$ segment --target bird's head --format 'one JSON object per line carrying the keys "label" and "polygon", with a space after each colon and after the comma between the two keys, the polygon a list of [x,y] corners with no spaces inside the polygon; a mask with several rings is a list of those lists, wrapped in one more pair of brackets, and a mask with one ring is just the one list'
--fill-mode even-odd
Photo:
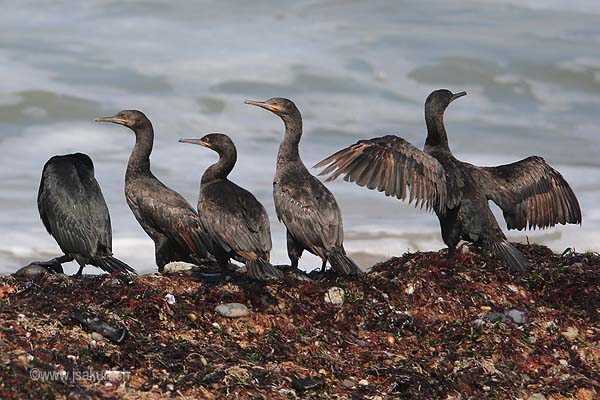
{"label": "bird's head", "polygon": [[179,139],[179,142],[184,143],[200,145],[211,149],[215,151],[220,154],[231,152],[231,150],[235,150],[235,146],[232,140],[227,135],[219,133],[211,133],[206,135],[199,139]]}
{"label": "bird's head", "polygon": [[285,98],[272,98],[263,102],[251,100],[247,100],[243,103],[257,106],[265,109],[270,111],[283,118],[290,116],[294,116],[299,114],[299,111],[295,104],[290,100]]}
{"label": "bird's head", "polygon": [[426,112],[433,114],[439,114],[443,113],[450,103],[455,100],[467,94],[465,91],[454,93],[446,89],[441,89],[433,92],[428,96],[425,105]]}
{"label": "bird's head", "polygon": [[122,125],[134,130],[140,129],[146,127],[150,122],[146,115],[140,111],[136,110],[123,110],[111,117],[104,117],[96,118],[94,122],[109,122]]}

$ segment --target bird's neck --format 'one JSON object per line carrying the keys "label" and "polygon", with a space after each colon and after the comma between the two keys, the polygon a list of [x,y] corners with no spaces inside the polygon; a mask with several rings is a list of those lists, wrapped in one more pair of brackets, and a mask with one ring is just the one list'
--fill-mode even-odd
{"label": "bird's neck", "polygon": [[444,114],[442,113],[429,113],[427,111],[425,116],[428,134],[426,139],[425,146],[445,149],[450,151],[449,146],[443,118]]}
{"label": "bird's neck", "polygon": [[292,117],[287,117],[283,118],[285,126],[285,136],[279,147],[278,158],[277,163],[279,167],[280,164],[301,163],[299,153],[299,144],[302,134],[302,121],[300,115]]}
{"label": "bird's neck", "polygon": [[218,180],[222,180],[226,179],[232,170],[236,162],[237,156],[237,152],[234,150],[229,150],[218,153],[220,157],[218,162],[208,167],[204,173],[201,180],[201,184],[207,184],[214,181]]}
{"label": "bird's neck", "polygon": [[152,126],[141,129],[135,131],[136,142],[129,159],[127,168],[126,177],[137,175],[150,175],[150,155],[152,151],[154,135]]}

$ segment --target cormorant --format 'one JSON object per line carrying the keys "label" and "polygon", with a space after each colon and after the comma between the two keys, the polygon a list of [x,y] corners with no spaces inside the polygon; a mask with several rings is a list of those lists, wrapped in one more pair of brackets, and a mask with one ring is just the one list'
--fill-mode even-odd
{"label": "cormorant", "polygon": [[298,146],[302,133],[302,120],[300,112],[292,101],[282,98],[272,98],[264,102],[246,100],[245,103],[257,106],[273,112],[281,118],[285,125],[285,137],[279,147],[276,170],[273,185],[274,202],[278,218],[284,223],[287,229],[287,248],[292,267],[296,268],[303,251],[307,250],[323,259],[322,270],[324,271],[328,260],[335,271],[340,274],[349,275],[362,274],[361,270],[346,254],[343,244],[343,228],[340,210],[333,195],[318,179],[311,175],[300,158]]}
{"label": "cormorant", "polygon": [[41,219],[47,231],[56,240],[64,255],[47,262],[37,263],[58,272],[62,272],[61,263],[76,260],[80,267],[75,276],[80,276],[86,264],[93,265],[110,273],[135,273],[134,269],[112,256],[112,232],[109,211],[99,185],[94,176],[94,166],[89,156],[81,153],[53,156],[44,165],[37,198],[38,208]]}
{"label": "cormorant", "polygon": [[501,208],[509,229],[546,228],[556,224],[581,223],[581,211],[577,200],[572,190],[561,174],[548,165],[542,157],[532,156],[513,163],[494,167],[480,167],[457,160],[450,151],[443,119],[444,112],[449,104],[457,98],[464,96],[466,92],[454,93],[444,89],[431,92],[425,103],[425,119],[428,133],[423,152],[400,137],[391,135],[360,141],[334,154],[314,166],[318,168],[327,166],[320,175],[331,173],[328,182],[345,173],[344,179],[404,200],[410,187],[409,203],[415,200],[415,205],[435,210],[440,222],[442,237],[448,248],[448,256],[452,257],[460,240],[466,240],[494,253],[512,269],[521,271],[529,269],[527,260],[506,238],[489,208],[488,201],[491,200]]}
{"label": "cormorant", "polygon": [[268,214],[262,204],[255,198],[253,194],[227,179],[236,162],[237,154],[235,145],[227,135],[216,133],[211,133],[199,139],[179,139],[180,142],[200,145],[213,150],[219,154],[219,161],[208,168],[202,176],[198,203],[198,212],[209,252],[214,255],[223,270],[226,271],[229,259],[233,258],[245,263],[249,275],[256,279],[278,278],[283,274],[269,263],[270,253],[272,246]]}
{"label": "cormorant", "polygon": [[170,261],[182,261],[197,263],[206,256],[206,251],[202,236],[199,219],[197,214],[189,203],[179,194],[165,185],[154,176],[150,169],[150,155],[153,147],[154,133],[151,122],[142,112],[135,110],[124,110],[111,117],[96,118],[95,122],[109,122],[125,126],[134,131],[136,139],[135,145],[129,158],[125,179],[125,192],[127,203],[143,229],[154,242],[156,263],[160,272]]}

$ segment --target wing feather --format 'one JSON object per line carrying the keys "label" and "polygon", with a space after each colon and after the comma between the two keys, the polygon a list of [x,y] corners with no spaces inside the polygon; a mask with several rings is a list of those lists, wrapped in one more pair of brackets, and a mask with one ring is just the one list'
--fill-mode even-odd
{"label": "wing feather", "polygon": [[409,203],[414,203],[416,207],[424,207],[428,210],[434,209],[441,213],[445,212],[446,206],[446,179],[443,167],[436,159],[413,146],[405,140],[397,136],[390,135],[367,140],[362,140],[353,145],[339,151],[316,164],[314,168],[324,168],[320,175],[329,175],[326,181],[331,181],[343,175],[346,181],[354,182],[360,186],[365,186],[369,189],[381,191],[387,196],[395,196],[399,199],[405,200],[409,189]]}
{"label": "wing feather", "polygon": [[581,223],[581,212],[579,204],[573,191],[562,175],[548,164],[541,157],[533,156],[513,163],[494,167],[482,168],[488,173],[491,180],[490,189],[486,196],[501,207],[509,229],[544,229],[558,224],[575,223]]}

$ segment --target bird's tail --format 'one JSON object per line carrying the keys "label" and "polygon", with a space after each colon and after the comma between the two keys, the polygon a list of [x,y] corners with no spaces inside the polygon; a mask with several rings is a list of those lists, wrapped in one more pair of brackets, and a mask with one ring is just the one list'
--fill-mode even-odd
{"label": "bird's tail", "polygon": [[251,261],[247,261],[245,265],[247,270],[248,275],[254,279],[261,280],[277,279],[283,276],[282,272],[275,267],[271,264],[262,258],[258,258]]}
{"label": "bird's tail", "polygon": [[133,268],[116,258],[111,256],[103,256],[99,257],[95,257],[91,260],[91,264],[96,266],[111,274],[119,273],[128,274],[132,274],[137,275],[136,271]]}
{"label": "bird's tail", "polygon": [[490,249],[495,255],[506,263],[511,270],[516,271],[524,272],[529,270],[529,265],[528,261],[522,253],[506,240],[503,240],[498,242],[491,244]]}
{"label": "bird's tail", "polygon": [[341,275],[360,275],[364,273],[356,264],[355,262],[346,255],[344,249],[335,249],[331,251],[327,254],[329,261],[334,271]]}

